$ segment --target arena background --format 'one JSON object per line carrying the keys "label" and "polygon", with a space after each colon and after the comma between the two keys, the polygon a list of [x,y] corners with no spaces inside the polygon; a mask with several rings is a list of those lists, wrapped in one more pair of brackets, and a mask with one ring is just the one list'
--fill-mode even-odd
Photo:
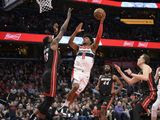
{"label": "arena background", "polygon": [[[62,118],[72,120],[70,119],[78,120],[78,117],[84,117],[88,120],[96,118],[95,108],[97,100],[94,91],[98,78],[102,71],[102,66],[105,64],[109,64],[113,65],[115,63],[121,66],[123,69],[130,68],[137,74],[138,69],[136,65],[136,60],[141,54],[146,53],[151,56],[151,62],[150,64],[155,74],[156,69],[160,64],[160,10],[159,12],[160,1],[158,0],[133,0],[129,1],[125,0],[122,2],[133,2],[129,4],[119,4],[123,1],[119,0],[104,2],[94,2],[94,0],[52,0],[53,10],[39,14],[39,5],[33,0],[12,0],[8,0],[12,3],[7,6],[7,0],[2,0],[0,4],[0,77],[0,96],[2,104],[0,104],[0,119],[7,120],[13,119],[11,120],[26,120],[40,102],[41,100],[39,96],[42,88],[43,60],[43,54],[42,39],[48,34],[52,34],[52,25],[56,22],[61,26],[66,17],[67,9],[70,7],[74,8],[68,29],[61,41],[59,47],[61,54],[61,64],[58,82],[58,94],[55,101],[50,109],[52,115],[54,120]],[[57,113],[55,108],[60,107],[63,102],[68,91],[71,87],[71,81],[70,81],[73,62],[76,55],[68,45],[68,40],[75,28],[80,22],[84,23],[85,32],[78,35],[75,41],[80,45],[82,40],[81,36],[85,33],[91,33],[95,37],[98,27],[98,22],[93,15],[94,10],[99,7],[103,8],[106,12],[107,16],[104,25],[104,30],[100,45],[97,51],[95,62],[91,75],[90,83],[87,88],[74,104],[70,112],[67,116],[61,116]],[[108,113],[108,117],[110,120],[116,118],[114,115],[114,108],[120,100],[124,109],[123,112],[127,114],[127,111],[131,109],[132,106],[141,94],[137,85],[129,86],[122,80],[124,84],[124,90],[116,98]],[[115,74],[119,75],[114,69]],[[154,4],[147,4],[152,3]]]}

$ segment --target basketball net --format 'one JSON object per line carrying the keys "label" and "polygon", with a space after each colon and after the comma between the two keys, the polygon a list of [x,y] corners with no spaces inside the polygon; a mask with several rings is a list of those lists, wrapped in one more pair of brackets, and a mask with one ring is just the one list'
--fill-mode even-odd
{"label": "basketball net", "polygon": [[51,10],[52,8],[53,10],[52,1],[53,0],[36,0],[36,1],[39,5],[40,9],[40,13]]}

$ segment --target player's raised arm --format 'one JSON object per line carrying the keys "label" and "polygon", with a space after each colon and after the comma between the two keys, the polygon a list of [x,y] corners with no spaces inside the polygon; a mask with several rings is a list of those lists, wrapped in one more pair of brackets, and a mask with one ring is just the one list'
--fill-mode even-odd
{"label": "player's raised arm", "polygon": [[55,37],[51,43],[51,47],[55,42],[59,43],[59,42],[63,36],[67,29],[68,25],[69,22],[71,17],[71,13],[73,9],[71,8],[68,9],[67,17],[65,21],[62,26],[61,25],[60,31],[57,36],[56,39]]}
{"label": "player's raised arm", "polygon": [[96,38],[96,39],[92,45],[92,50],[95,52],[97,49],[101,38],[103,33],[103,25],[105,18],[106,15],[105,15],[101,18],[99,27],[98,32]]}
{"label": "player's raised arm", "polygon": [[[134,77],[131,78],[126,75],[125,74],[118,65],[115,64],[114,67],[115,67],[117,71],[126,82],[130,85],[131,85],[138,82],[139,81],[141,80],[137,79]],[[124,71],[127,72],[127,71],[128,70]]]}
{"label": "player's raised arm", "polygon": [[76,28],[72,35],[71,36],[69,40],[69,43],[70,47],[77,51],[79,46],[73,42],[74,40],[74,39],[78,33],[84,31],[82,28],[83,24],[84,23],[80,23]]}

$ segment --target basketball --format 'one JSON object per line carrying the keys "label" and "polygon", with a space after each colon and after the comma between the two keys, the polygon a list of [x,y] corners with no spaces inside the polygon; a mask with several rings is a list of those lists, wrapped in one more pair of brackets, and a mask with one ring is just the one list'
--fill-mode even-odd
{"label": "basketball", "polygon": [[101,8],[97,8],[98,9],[95,9],[94,13],[94,17],[98,20],[102,20],[100,19],[106,15],[105,11]]}

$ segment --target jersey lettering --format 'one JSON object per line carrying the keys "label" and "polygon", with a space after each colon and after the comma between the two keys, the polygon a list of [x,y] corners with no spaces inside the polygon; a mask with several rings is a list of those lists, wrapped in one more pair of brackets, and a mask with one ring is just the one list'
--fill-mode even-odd
{"label": "jersey lettering", "polygon": [[109,84],[111,80],[111,78],[101,78],[101,81],[103,81],[103,85],[109,85]]}

